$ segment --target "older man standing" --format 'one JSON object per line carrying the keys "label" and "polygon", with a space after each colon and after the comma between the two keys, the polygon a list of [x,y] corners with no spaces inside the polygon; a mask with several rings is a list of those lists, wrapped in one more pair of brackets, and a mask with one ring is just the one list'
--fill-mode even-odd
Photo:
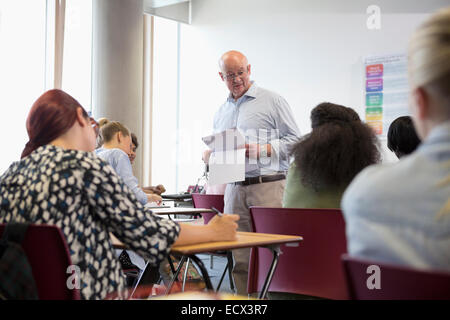
{"label": "older man standing", "polygon": [[[214,132],[218,133],[228,129],[238,129],[246,138],[246,166],[245,181],[227,184],[224,196],[226,213],[235,213],[240,215],[238,231],[252,231],[249,209],[250,206],[264,206],[281,207],[285,183],[286,172],[289,166],[289,155],[290,147],[298,140],[299,131],[288,103],[279,95],[257,86],[254,82],[250,81],[251,67],[244,55],[237,51],[229,51],[222,56],[219,62],[220,70],[219,75],[226,85],[230,92],[226,101],[217,112],[214,118]],[[236,283],[237,293],[241,295],[247,295],[247,278],[250,249],[240,249],[233,252],[235,263],[233,274]]]}

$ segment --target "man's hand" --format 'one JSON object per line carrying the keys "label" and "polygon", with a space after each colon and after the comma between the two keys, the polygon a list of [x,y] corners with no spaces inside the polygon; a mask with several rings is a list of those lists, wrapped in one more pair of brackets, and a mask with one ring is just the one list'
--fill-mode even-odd
{"label": "man's hand", "polygon": [[252,143],[254,144],[245,144],[246,152],[246,157],[250,159],[258,159],[262,156],[265,157],[270,157],[271,155],[271,145],[269,144],[262,145]]}
{"label": "man's hand", "polygon": [[209,163],[209,159],[212,152],[212,150],[208,149],[209,150],[205,150],[202,155],[202,159],[205,164],[208,164]]}

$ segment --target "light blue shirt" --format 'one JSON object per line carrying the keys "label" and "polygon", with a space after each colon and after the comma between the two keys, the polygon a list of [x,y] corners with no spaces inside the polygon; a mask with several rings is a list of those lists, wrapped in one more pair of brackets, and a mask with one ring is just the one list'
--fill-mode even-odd
{"label": "light blue shirt", "polygon": [[245,94],[236,101],[230,94],[227,100],[219,109],[215,115],[213,129],[215,134],[228,129],[238,129],[246,138],[246,143],[271,144],[271,150],[272,154],[269,159],[262,159],[258,161],[246,159],[246,177],[254,177],[273,173],[281,171],[287,171],[289,167],[289,155],[291,147],[297,142],[300,135],[300,132],[294,119],[291,109],[285,99],[279,95],[268,90],[258,87],[253,81],[252,84]]}
{"label": "light blue shirt", "polygon": [[114,169],[119,176],[123,179],[125,183],[133,192],[137,198],[140,203],[145,205],[148,200],[147,196],[139,186],[137,178],[133,175],[131,163],[127,154],[122,150],[117,148],[109,149],[101,148],[94,150],[98,156],[109,163]]}
{"label": "light blue shirt", "polygon": [[346,223],[347,242],[349,254],[361,258],[418,268],[450,271],[450,121],[435,128],[415,152],[394,164],[372,166],[362,171],[354,180],[345,192],[341,203]]}

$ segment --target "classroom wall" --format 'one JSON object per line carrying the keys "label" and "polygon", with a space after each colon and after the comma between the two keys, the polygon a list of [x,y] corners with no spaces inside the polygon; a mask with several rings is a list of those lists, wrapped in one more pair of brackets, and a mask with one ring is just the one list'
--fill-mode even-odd
{"label": "classroom wall", "polygon": [[[310,132],[309,114],[312,108],[320,102],[328,101],[345,105],[356,109],[363,118],[364,106],[363,57],[370,55],[398,53],[406,53],[408,39],[415,28],[432,12],[447,5],[448,1],[428,1],[415,4],[405,0],[383,1],[349,0],[345,1],[324,0],[319,1],[295,0],[192,0],[192,25],[181,25],[180,62],[180,99],[182,143],[185,147],[181,180],[194,182],[202,168],[199,155],[204,146],[199,138],[211,132],[213,115],[229,93],[218,75],[218,60],[222,53],[231,49],[239,50],[246,54],[252,67],[252,77],[258,85],[280,93],[290,104],[302,134]],[[374,4],[381,8],[381,30],[368,30],[366,23],[369,16],[366,12],[367,7]],[[396,161],[395,156],[384,147],[384,161]],[[382,145],[387,145],[384,139]]]}

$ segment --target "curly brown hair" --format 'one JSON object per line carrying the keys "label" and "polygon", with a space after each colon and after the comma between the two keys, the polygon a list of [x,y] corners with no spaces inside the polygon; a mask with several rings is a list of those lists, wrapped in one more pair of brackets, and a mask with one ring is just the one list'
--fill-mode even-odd
{"label": "curly brown hair", "polygon": [[358,115],[353,109],[331,103],[326,102],[318,105],[311,111],[312,132],[302,137],[292,150],[292,154],[295,158],[295,163],[300,172],[301,183],[316,190],[332,187],[346,187],[356,175],[367,166],[380,162],[380,153],[378,147],[378,140],[373,130],[361,121]]}

